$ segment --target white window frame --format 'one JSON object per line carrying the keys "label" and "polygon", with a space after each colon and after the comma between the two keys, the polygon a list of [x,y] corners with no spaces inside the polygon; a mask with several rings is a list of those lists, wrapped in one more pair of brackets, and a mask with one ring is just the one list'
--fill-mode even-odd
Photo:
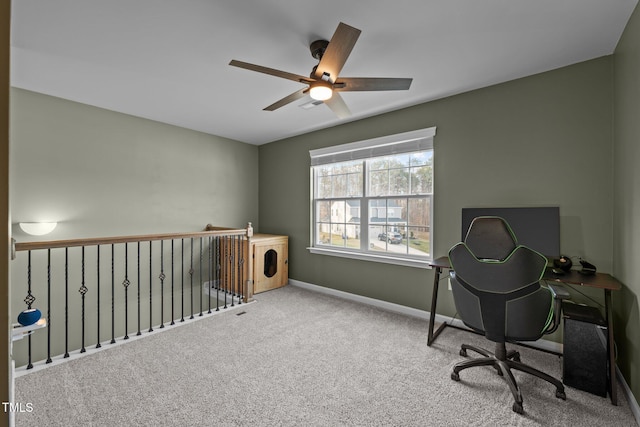
{"label": "white window frame", "polygon": [[[340,145],[323,148],[310,151],[311,164],[310,173],[310,245],[307,249],[310,253],[408,266],[422,268],[429,268],[429,264],[433,257],[434,239],[433,228],[434,191],[428,195],[430,210],[429,238],[430,246],[428,255],[420,256],[405,254],[398,254],[386,252],[382,253],[330,246],[326,246],[316,243],[316,211],[315,207],[316,187],[316,180],[314,174],[314,166],[353,160],[363,160],[390,155],[429,150],[434,150],[433,139],[436,132],[436,127],[423,129]],[[362,236],[368,228],[368,218],[363,220],[364,215],[361,215],[360,230]],[[375,198],[367,195],[366,190],[363,195],[354,199],[366,203]],[[367,187],[367,168],[363,172],[363,187]],[[397,198],[412,197],[411,195],[398,195]],[[387,195],[385,199],[393,199],[394,195]],[[350,197],[340,197],[347,201]]]}

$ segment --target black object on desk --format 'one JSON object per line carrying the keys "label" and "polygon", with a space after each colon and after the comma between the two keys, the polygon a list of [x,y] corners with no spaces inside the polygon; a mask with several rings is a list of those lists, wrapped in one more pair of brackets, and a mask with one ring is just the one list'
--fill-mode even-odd
{"label": "black object on desk", "polygon": [[[582,286],[587,286],[604,290],[605,314],[605,320],[607,328],[608,379],[610,396],[612,404],[617,405],[617,383],[616,379],[613,328],[613,321],[611,295],[612,290],[620,290],[622,286],[620,282],[609,274],[605,273],[597,272],[592,275],[584,275],[579,273],[575,270],[570,270],[561,276],[553,274],[550,268],[547,268],[543,280]],[[451,269],[448,256],[442,256],[433,260],[429,265],[435,269],[428,334],[428,346],[431,346],[433,342],[447,325],[443,322],[435,332],[434,327],[436,313],[439,282],[443,269]]]}

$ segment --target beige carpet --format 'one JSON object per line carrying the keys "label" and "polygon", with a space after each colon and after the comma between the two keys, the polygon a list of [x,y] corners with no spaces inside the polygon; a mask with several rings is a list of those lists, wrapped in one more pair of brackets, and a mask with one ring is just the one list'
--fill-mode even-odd
{"label": "beige carpet", "polygon": [[[404,426],[438,426],[497,425],[520,426],[552,425],[565,426],[636,426],[624,396],[616,407],[608,399],[567,388],[567,401],[555,399],[555,389],[546,382],[519,372],[515,373],[524,397],[524,416],[512,412],[512,397],[505,381],[490,368],[477,368],[462,372],[460,383],[450,380],[451,366],[462,359],[458,354],[460,342],[487,344],[482,337],[448,327],[430,348],[426,345],[427,325],[425,321],[334,298],[292,286],[284,288],[256,295],[257,302],[229,312],[162,332],[152,333],[146,338],[17,378],[16,383],[17,402],[32,403],[33,412],[16,414],[16,426]],[[561,373],[561,358],[542,352],[521,347],[522,360],[559,377]]]}

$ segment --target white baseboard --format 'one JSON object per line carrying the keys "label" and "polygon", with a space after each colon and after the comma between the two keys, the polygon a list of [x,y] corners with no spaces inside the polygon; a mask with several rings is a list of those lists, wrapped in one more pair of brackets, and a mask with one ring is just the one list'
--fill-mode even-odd
{"label": "white baseboard", "polygon": [[[316,285],[293,279],[289,279],[289,284],[309,290],[373,306],[390,311],[427,320],[430,318],[430,312],[376,299],[321,286]],[[639,426],[640,424],[640,407],[618,367],[616,365],[617,379],[620,385],[632,412]],[[542,339],[526,344],[533,347],[552,352],[562,354],[563,347],[561,343]],[[462,328],[466,328],[461,320],[437,314],[435,315],[436,322],[442,322]]]}
{"label": "white baseboard", "polygon": [[618,381],[621,386],[624,395],[629,405],[630,409],[634,416],[637,424],[640,426],[640,406],[638,402],[633,394],[621,372],[618,366],[616,366],[616,376]]}
{"label": "white baseboard", "polygon": [[[428,320],[430,314],[429,312],[385,301],[363,296],[325,287],[316,285],[293,279],[289,279],[289,284],[309,290],[334,296],[344,299],[361,303],[385,309],[390,311],[399,313]],[[437,321],[443,321],[447,318],[437,315],[436,317]],[[442,317],[442,319],[438,319],[438,317]]]}

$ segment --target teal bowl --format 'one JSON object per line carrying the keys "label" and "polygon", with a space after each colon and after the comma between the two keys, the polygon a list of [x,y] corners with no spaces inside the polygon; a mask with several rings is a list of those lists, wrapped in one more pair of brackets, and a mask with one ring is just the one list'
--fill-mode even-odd
{"label": "teal bowl", "polygon": [[31,325],[37,322],[41,317],[41,311],[35,308],[31,309],[25,310],[20,313],[18,317],[18,321],[22,326],[27,326]]}

